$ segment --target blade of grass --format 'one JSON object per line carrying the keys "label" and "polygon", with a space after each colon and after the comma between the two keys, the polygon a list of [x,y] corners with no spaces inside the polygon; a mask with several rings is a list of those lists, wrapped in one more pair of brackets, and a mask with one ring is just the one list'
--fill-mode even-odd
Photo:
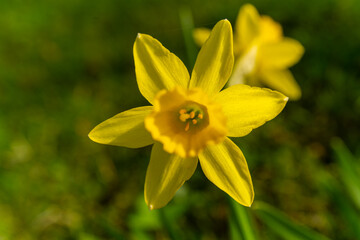
{"label": "blade of grass", "polygon": [[188,67],[189,71],[194,65],[196,60],[197,53],[195,44],[193,38],[193,31],[194,27],[192,15],[191,10],[187,7],[183,7],[179,9],[179,14],[181,25],[182,30],[184,38],[185,44],[188,60]]}
{"label": "blade of grass", "polygon": [[256,214],[261,221],[266,225],[276,234],[284,239],[301,240],[327,240],[328,238],[316,232],[305,226],[297,224],[288,218],[285,214],[268,204],[261,202],[256,202],[253,206]]}
{"label": "blade of grass", "polygon": [[182,239],[178,233],[177,233],[173,227],[171,222],[169,220],[166,214],[164,209],[162,208],[159,209],[154,211],[158,211],[159,213],[159,217],[162,224],[164,228],[167,232],[170,238],[171,239],[175,240]]}
{"label": "blade of grass", "polygon": [[353,203],[349,197],[343,197],[346,196],[342,191],[342,187],[338,181],[334,176],[327,172],[319,172],[319,178],[322,189],[323,187],[327,191],[333,203],[336,207],[336,212],[337,210],[342,218],[343,223],[344,222],[346,227],[348,227],[344,234],[347,234],[350,240],[354,236],[360,236],[360,229],[359,225],[360,221],[360,213],[354,209]]}
{"label": "blade of grass", "polygon": [[360,208],[360,174],[357,170],[355,157],[354,157],[341,139],[336,138],[331,141],[331,145],[335,153],[337,162],[338,162],[340,175],[343,182],[354,203],[359,210]]}
{"label": "blade of grass", "polygon": [[235,216],[235,214],[231,213],[229,215],[229,223],[230,239],[233,240],[244,240],[243,236],[242,235],[236,219]]}
{"label": "blade of grass", "polygon": [[242,206],[233,200],[232,198],[228,197],[228,201],[230,210],[229,218],[230,232],[233,240],[234,239],[255,240],[257,239],[255,233],[254,229],[254,225],[249,213],[249,209],[246,207]]}

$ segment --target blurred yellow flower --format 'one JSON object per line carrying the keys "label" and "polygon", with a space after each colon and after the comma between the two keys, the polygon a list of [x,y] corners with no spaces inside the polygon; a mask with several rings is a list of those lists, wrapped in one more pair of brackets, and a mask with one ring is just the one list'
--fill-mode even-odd
{"label": "blurred yellow flower", "polygon": [[245,136],[257,127],[272,119],[281,112],[287,101],[287,97],[278,92],[244,85],[236,85],[219,92],[226,83],[231,74],[234,62],[233,51],[233,38],[231,24],[226,20],[221,20],[213,29],[208,40],[201,49],[197,58],[191,77],[181,60],[162,46],[160,42],[148,35],[139,33],[133,48],[137,82],[141,93],[153,106],[138,107],[121,113],[99,124],[89,134],[90,139],[99,143],[135,148],[153,144],[151,156],[145,179],[145,200],[150,209],[160,208],[166,205],[185,181],[191,177],[195,170],[199,161],[203,171],[209,180],[241,204],[248,206],[252,204],[254,197],[254,192],[251,178],[246,161],[240,149],[226,136],[235,137]]}
{"label": "blurred yellow flower", "polygon": [[[293,100],[298,100],[301,96],[301,90],[288,68],[292,66],[298,62],[304,53],[304,48],[298,41],[283,36],[281,25],[268,16],[260,16],[255,7],[250,4],[246,4],[240,10],[236,22],[234,41],[235,67],[228,85],[231,85],[243,83],[255,86],[260,86],[264,85],[281,92]],[[196,43],[201,46],[206,40],[210,34],[210,30],[205,28],[199,28],[194,30],[194,38]]]}

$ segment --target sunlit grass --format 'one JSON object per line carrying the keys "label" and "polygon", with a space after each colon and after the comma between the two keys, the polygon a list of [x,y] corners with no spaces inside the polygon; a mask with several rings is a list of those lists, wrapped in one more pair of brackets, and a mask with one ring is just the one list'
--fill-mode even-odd
{"label": "sunlit grass", "polygon": [[[254,233],[256,239],[277,239],[281,237],[280,228],[261,218],[255,206],[235,221],[245,221],[249,217],[250,223],[229,221],[232,212],[224,193],[204,180],[205,176],[199,169],[163,211],[161,218],[159,212],[149,212],[143,200],[143,187],[150,148],[134,150],[98,145],[87,139],[87,134],[97,123],[127,109],[147,104],[137,90],[131,49],[137,33],[150,33],[180,57],[190,70],[195,58],[190,56],[185,43],[192,26],[186,18],[192,13],[193,26],[211,28],[218,20],[226,18],[234,23],[242,1],[213,2],[193,1],[183,8],[172,2],[116,1],[67,1],[5,1],[0,8],[0,137],[0,237],[6,239],[166,239],[173,235],[187,239],[228,239],[236,234]],[[306,52],[301,61],[291,69],[302,90],[302,100],[290,104],[278,118],[242,139],[234,140],[245,153],[253,179],[256,200],[269,204],[284,216],[292,226],[300,226],[332,239],[355,239],[359,234],[359,203],[357,189],[360,150],[359,146],[360,92],[358,48],[360,37],[358,16],[360,12],[360,3],[356,1],[273,1],[257,0],[252,2],[261,13],[268,15],[283,25],[285,35],[298,40],[304,45]]]}

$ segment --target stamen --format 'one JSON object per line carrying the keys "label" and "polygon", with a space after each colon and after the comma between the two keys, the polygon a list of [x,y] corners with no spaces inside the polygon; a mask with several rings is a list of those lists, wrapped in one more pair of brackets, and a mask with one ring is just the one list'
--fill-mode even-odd
{"label": "stamen", "polygon": [[195,113],[196,112],[192,111],[190,113],[190,117],[192,120],[195,116]]}
{"label": "stamen", "polygon": [[179,116],[179,118],[182,122],[186,122],[186,119],[187,121],[190,117],[190,115],[186,113],[182,114]]}
{"label": "stamen", "polygon": [[185,123],[185,131],[189,131],[191,126],[189,125],[202,125],[199,123],[201,123],[204,116],[201,108],[195,104],[194,106],[190,105],[187,106],[179,110],[179,120],[184,123]]}
{"label": "stamen", "polygon": [[187,112],[186,109],[182,109],[179,111],[179,115],[180,113],[181,115],[186,113]]}
{"label": "stamen", "polygon": [[190,123],[188,121],[185,127],[185,131],[188,131],[190,126]]}

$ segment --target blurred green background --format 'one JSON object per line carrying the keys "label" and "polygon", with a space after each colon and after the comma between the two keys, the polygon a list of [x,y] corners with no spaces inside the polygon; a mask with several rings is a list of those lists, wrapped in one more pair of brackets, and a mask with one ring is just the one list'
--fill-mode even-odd
{"label": "blurred green background", "polygon": [[146,169],[150,155],[150,148],[132,149],[101,145],[90,141],[86,135],[98,123],[122,111],[147,104],[137,89],[132,53],[132,46],[138,32],[150,34],[183,60],[188,69],[192,69],[192,44],[189,40],[192,26],[211,28],[218,20],[227,18],[234,24],[239,8],[246,2],[237,0],[215,1],[155,1],[135,0],[131,1],[59,0],[1,0],[0,5],[0,239],[215,239],[327,239],[359,239],[360,233],[360,33],[360,0],[290,0],[274,1],[262,0],[250,1],[261,14],[269,15],[282,24],[285,36],[297,39],[304,45],[306,52],[301,61],[291,69],[303,91],[302,100],[295,102],[289,102],[282,113],[274,120],[255,130],[248,136],[234,140],[245,153],[252,176],[256,195],[254,205],[251,209],[242,208],[228,199],[226,195],[206,179],[199,167],[194,175],[179,191],[173,200],[163,210],[149,211],[144,203],[143,190]]}

